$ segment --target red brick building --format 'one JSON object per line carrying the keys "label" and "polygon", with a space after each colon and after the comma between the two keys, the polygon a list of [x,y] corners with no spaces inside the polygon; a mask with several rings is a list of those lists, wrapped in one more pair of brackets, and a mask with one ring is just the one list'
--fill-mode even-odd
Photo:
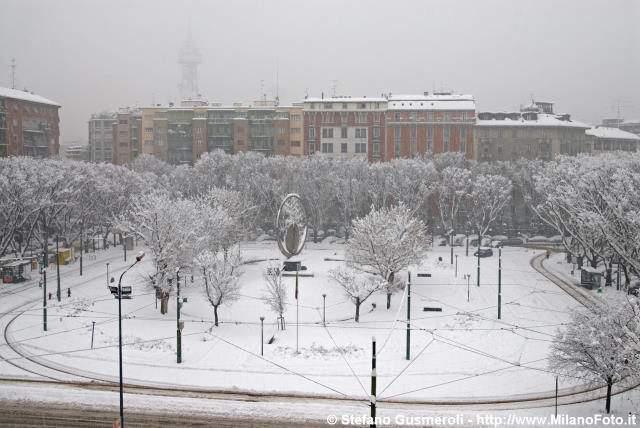
{"label": "red brick building", "polygon": [[402,157],[429,156],[436,154],[448,152],[460,152],[465,154],[466,159],[473,159],[475,114],[475,102],[473,96],[455,94],[448,92],[442,92],[431,95],[393,95],[388,98],[386,117],[386,129],[385,138],[387,143],[383,155],[384,160]]}
{"label": "red brick building", "polygon": [[61,106],[55,102],[29,92],[7,88],[0,87],[0,156],[28,156],[46,158],[59,155],[59,114],[58,110]]}

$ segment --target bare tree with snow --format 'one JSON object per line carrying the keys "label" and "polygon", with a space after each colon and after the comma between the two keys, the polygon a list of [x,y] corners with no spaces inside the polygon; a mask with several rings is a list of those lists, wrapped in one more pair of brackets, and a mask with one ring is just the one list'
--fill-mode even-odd
{"label": "bare tree with snow", "polygon": [[414,216],[406,206],[402,204],[394,207],[384,207],[378,210],[372,210],[368,215],[353,222],[352,235],[347,244],[346,253],[347,262],[360,271],[379,276],[385,280],[385,291],[387,295],[387,309],[390,308],[392,294],[402,288],[403,284],[395,277],[397,273],[408,266],[422,261],[430,244],[424,224]]}
{"label": "bare tree with snow", "polygon": [[218,308],[222,305],[227,305],[239,299],[239,278],[240,274],[241,258],[239,253],[235,251],[226,252],[222,251],[214,252],[206,250],[198,255],[195,260],[195,264],[200,272],[202,281],[203,288],[208,300],[214,309],[214,318],[215,326],[218,326]]}
{"label": "bare tree with snow", "polygon": [[556,335],[552,344],[549,365],[551,369],[568,376],[586,378],[607,384],[606,410],[609,414],[611,407],[611,394],[613,385],[627,376],[637,376],[640,369],[640,343],[637,339],[640,335],[640,315],[637,302],[623,301],[618,304],[612,305],[601,302],[593,312],[575,311],[567,328]]}
{"label": "bare tree with snow", "polygon": [[469,196],[471,203],[470,221],[473,227],[479,234],[479,243],[481,242],[482,236],[486,234],[489,228],[495,221],[502,212],[511,197],[511,190],[512,186],[510,180],[500,175],[488,174],[477,174],[473,179],[472,188]]}
{"label": "bare tree with snow", "polygon": [[359,322],[360,310],[360,306],[374,293],[384,289],[386,281],[379,277],[370,275],[363,276],[352,269],[342,267],[329,271],[329,276],[337,283],[341,286],[344,292],[355,305],[355,322]]}
{"label": "bare tree with snow", "polygon": [[266,269],[264,276],[266,286],[265,288],[266,294],[261,298],[270,308],[274,312],[278,315],[278,324],[284,331],[285,327],[284,313],[286,309],[287,291],[282,279],[281,267],[276,264],[270,264]]}

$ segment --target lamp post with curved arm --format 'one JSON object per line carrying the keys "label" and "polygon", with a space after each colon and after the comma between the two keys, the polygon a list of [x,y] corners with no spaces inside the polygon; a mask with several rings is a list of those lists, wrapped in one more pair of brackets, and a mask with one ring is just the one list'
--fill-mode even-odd
{"label": "lamp post with curved arm", "polygon": [[141,261],[145,254],[142,250],[136,257],[136,261],[123,272],[119,278],[118,287],[119,315],[119,377],[120,411],[120,427],[124,428],[123,401],[123,376],[122,353],[122,326],[121,309],[122,291],[121,282],[124,275],[134,266]]}

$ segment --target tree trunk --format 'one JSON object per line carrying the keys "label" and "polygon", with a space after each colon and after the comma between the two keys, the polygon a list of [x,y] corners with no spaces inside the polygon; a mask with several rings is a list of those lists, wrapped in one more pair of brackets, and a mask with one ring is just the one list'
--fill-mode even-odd
{"label": "tree trunk", "polygon": [[598,264],[598,256],[596,255],[594,255],[593,259],[591,261],[591,267],[595,269],[597,268]]}
{"label": "tree trunk", "polygon": [[391,298],[392,293],[388,292],[387,295],[387,303],[386,308],[390,310]]}
{"label": "tree trunk", "polygon": [[612,386],[613,382],[610,376],[607,380],[607,387],[606,406],[606,411],[608,415],[610,412],[611,396]]}
{"label": "tree trunk", "polygon": [[214,305],[214,316],[215,322],[214,324],[217,328],[218,324],[218,316],[217,309],[218,305]]}
{"label": "tree trunk", "polygon": [[357,299],[356,297],[355,308],[355,322],[359,322],[359,312],[360,306],[361,304],[359,296]]}
{"label": "tree trunk", "polygon": [[624,273],[625,279],[625,290],[629,288],[631,278],[630,277],[627,267],[624,263],[622,266],[621,266]]}

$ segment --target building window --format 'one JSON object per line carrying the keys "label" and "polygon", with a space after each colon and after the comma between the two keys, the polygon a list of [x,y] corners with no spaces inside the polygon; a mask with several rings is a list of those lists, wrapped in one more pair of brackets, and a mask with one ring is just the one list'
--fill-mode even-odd
{"label": "building window", "polygon": [[128,136],[128,131],[121,131],[120,130],[119,135],[124,137],[127,136]]}
{"label": "building window", "polygon": [[333,104],[331,103],[325,103],[324,106],[325,109],[331,109],[333,108]]}
{"label": "building window", "polygon": [[366,143],[356,143],[356,153],[366,153]]}
{"label": "building window", "polygon": [[465,121],[466,121],[467,117],[467,112],[462,112],[462,120]]}
{"label": "building window", "polygon": [[379,143],[374,143],[373,146],[373,151],[375,154],[379,154]]}
{"label": "building window", "polygon": [[501,137],[499,138],[503,137],[503,130],[504,129],[500,128],[497,131],[498,137]]}
{"label": "building window", "polygon": [[358,103],[357,106],[359,109],[364,109],[366,108],[366,104],[364,103]]}
{"label": "building window", "polygon": [[427,126],[427,137],[429,138],[433,138],[433,126]]}
{"label": "building window", "polygon": [[294,147],[300,147],[300,141],[291,141],[291,146]]}
{"label": "building window", "polygon": [[161,146],[163,146],[164,143],[162,139],[158,139],[156,142],[156,145]]}
{"label": "building window", "polygon": [[310,155],[315,153],[315,145],[312,141],[310,144],[309,142],[309,153]]}
{"label": "building window", "polygon": [[333,128],[322,128],[322,137],[325,138],[333,138]]}
{"label": "building window", "polygon": [[309,130],[309,136],[310,138],[314,138],[315,136],[315,129],[314,127],[310,127]]}
{"label": "building window", "polygon": [[379,138],[380,134],[380,132],[379,128],[375,127],[373,129],[373,135],[375,138]]}
{"label": "building window", "polygon": [[300,121],[301,117],[299,114],[295,114],[291,116],[291,120],[294,121]]}
{"label": "building window", "polygon": [[367,121],[367,113],[362,112],[358,112],[357,114],[356,112],[356,121],[359,123],[366,123]]}
{"label": "building window", "polygon": [[401,119],[401,117],[400,112],[395,112],[395,113],[394,117],[395,121],[400,121]]}
{"label": "building window", "polygon": [[365,128],[356,128],[355,137],[358,138],[366,138],[367,136],[367,129]]}
{"label": "building window", "polygon": [[434,121],[434,113],[433,111],[429,111],[428,113],[427,111],[427,121],[431,121],[430,122]]}
{"label": "building window", "polygon": [[125,125],[129,123],[128,122],[126,119],[121,119],[120,121],[119,119],[119,124]]}
{"label": "building window", "polygon": [[347,153],[347,143],[341,143],[341,153]]}
{"label": "building window", "polygon": [[409,117],[411,121],[415,121],[416,119],[416,112],[410,112],[409,115]]}
{"label": "building window", "polygon": [[411,156],[415,156],[417,152],[417,144],[415,139],[412,139],[410,143]]}
{"label": "building window", "polygon": [[415,139],[416,137],[416,125],[414,124],[415,125],[411,125],[411,138]]}
{"label": "building window", "polygon": [[203,142],[201,139],[198,139],[196,143],[197,145],[198,146],[202,146]]}
{"label": "building window", "polygon": [[345,127],[341,128],[341,138],[347,138],[347,129],[348,128]]}
{"label": "building window", "polygon": [[462,153],[466,153],[466,141],[462,141],[460,145],[460,152]]}
{"label": "building window", "polygon": [[427,143],[427,152],[431,153],[433,150],[433,142],[430,140],[428,140]]}
{"label": "building window", "polygon": [[444,141],[443,144],[443,152],[449,152],[449,143],[448,141]]}
{"label": "building window", "polygon": [[460,136],[461,140],[467,139],[466,138],[466,126],[465,128],[464,126],[460,128]]}
{"label": "building window", "polygon": [[291,128],[291,133],[294,134],[300,134],[300,128]]}
{"label": "building window", "polygon": [[343,109],[347,109],[348,107],[347,103],[342,103],[342,107]]}
{"label": "building window", "polygon": [[323,153],[333,153],[333,143],[322,143],[322,148],[321,146],[322,152]]}
{"label": "building window", "polygon": [[145,128],[145,133],[153,133],[153,128]]}
{"label": "building window", "polygon": [[334,113],[332,112],[323,112],[322,115],[322,119],[323,123],[333,123],[334,121]]}
{"label": "building window", "polygon": [[280,134],[284,134],[286,133],[286,129],[283,127],[279,127],[278,129],[278,133]]}
{"label": "building window", "polygon": [[401,130],[399,126],[394,126],[394,139],[396,140],[400,140]]}
{"label": "building window", "polygon": [[151,146],[153,145],[153,141],[151,140],[145,140],[144,143],[145,146]]}
{"label": "building window", "polygon": [[202,133],[203,129],[202,127],[198,127],[197,129],[196,127],[196,133]]}
{"label": "building window", "polygon": [[502,153],[502,145],[498,145],[497,147],[497,151],[498,153]]}
{"label": "building window", "polygon": [[449,126],[445,126],[444,129],[444,138],[449,138],[450,136],[450,128]]}
{"label": "building window", "polygon": [[285,144],[285,141],[281,139],[279,140],[278,141],[278,145],[279,145],[281,146]]}
{"label": "building window", "polygon": [[397,157],[399,157],[400,151],[400,144],[399,140],[395,140],[394,145],[394,155]]}

